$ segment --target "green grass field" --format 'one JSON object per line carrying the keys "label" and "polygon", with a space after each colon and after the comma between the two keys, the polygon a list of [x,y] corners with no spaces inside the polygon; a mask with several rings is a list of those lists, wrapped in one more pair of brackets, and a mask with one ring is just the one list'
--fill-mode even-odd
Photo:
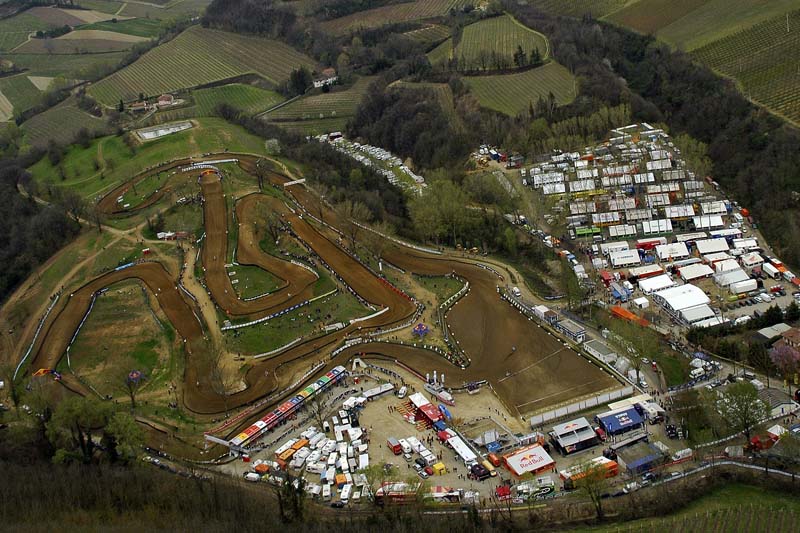
{"label": "green grass field", "polygon": [[258,354],[273,350],[285,345],[298,337],[308,338],[319,333],[322,326],[342,322],[370,314],[370,310],[361,305],[350,293],[340,292],[315,302],[262,324],[225,333],[228,348],[233,352],[245,354]]}
{"label": "green grass field", "polygon": [[294,122],[309,121],[315,123],[321,121],[329,121],[333,119],[347,119],[354,115],[369,85],[375,79],[371,77],[361,77],[350,88],[344,89],[335,87],[331,92],[315,94],[298,99],[263,116],[268,120],[276,122]]}
{"label": "green grass field", "polygon": [[249,73],[255,73],[276,85],[287,79],[292,70],[301,66],[313,69],[317,66],[310,58],[277,41],[228,33],[193,26],[171,41],[150,51],[131,65],[94,84],[88,91],[105,105],[114,105],[121,99],[127,101],[136,99],[139,93],[151,96],[214,82]]}
{"label": "green grass field", "polygon": [[453,8],[459,8],[471,2],[471,0],[414,0],[416,1],[388,5],[355,13],[319,24],[321,29],[329,33],[340,35],[361,28],[377,28],[388,24],[421,20],[443,16]]}
{"label": "green grass field", "polygon": [[459,68],[463,70],[496,70],[501,67],[495,65],[490,54],[496,54],[507,62],[507,66],[514,66],[512,58],[519,45],[529,56],[534,49],[538,49],[543,59],[549,55],[549,45],[547,39],[541,34],[521,24],[508,14],[480,21],[465,27],[460,41],[453,50],[453,39],[448,39],[430,52],[428,58],[432,64],[443,62],[453,57],[459,59]]}
{"label": "green grass field", "polygon": [[79,27],[82,30],[99,30],[110,31],[143,37],[154,37],[158,36],[162,28],[162,24],[159,20],[141,18],[126,20],[120,20],[115,23],[110,21],[99,22]]}
{"label": "green grass field", "polygon": [[37,104],[40,100],[41,92],[32,84],[28,78],[27,73],[8,77],[0,78],[0,92],[13,104],[15,113],[20,113]]}
{"label": "green grass field", "polygon": [[570,102],[575,98],[576,92],[575,79],[567,69],[554,62],[521,73],[501,75],[464,77],[464,80],[483,106],[513,116],[526,111],[531,103],[535,104],[539,97],[547,98],[548,94],[552,91],[558,104],[562,105]]}
{"label": "green grass field", "polygon": [[253,298],[272,292],[285,284],[281,280],[273,275],[269,272],[255,266],[235,265],[228,269],[228,272],[232,282],[238,281],[233,285],[239,297],[244,299]]}
{"label": "green grass field", "polygon": [[786,32],[787,22],[786,16],[778,16],[700,48],[691,53],[694,58],[727,76],[735,78],[740,84],[745,94],[771,110],[795,122],[800,123],[800,45],[800,10],[791,13],[788,20],[790,31]]}
{"label": "green grass field", "polygon": [[231,84],[225,86],[195,90],[191,93],[194,98],[197,116],[208,116],[212,115],[215,107],[221,103],[227,103],[250,114],[262,112],[274,106],[283,101],[283,97],[275,92],[244,84]]}
{"label": "green grass field", "polygon": [[[264,141],[240,128],[217,118],[202,118],[194,120],[196,127],[149,142],[140,147],[134,156],[120,137],[110,136],[97,139],[86,149],[76,145],[69,148],[61,164],[67,176],[67,180],[62,180],[56,167],[52,166],[46,157],[29,168],[35,179],[41,182],[72,188],[86,198],[93,198],[106,193],[148,167],[174,158],[226,150],[251,153],[264,153]],[[102,156],[103,170],[95,170],[94,162]]]}

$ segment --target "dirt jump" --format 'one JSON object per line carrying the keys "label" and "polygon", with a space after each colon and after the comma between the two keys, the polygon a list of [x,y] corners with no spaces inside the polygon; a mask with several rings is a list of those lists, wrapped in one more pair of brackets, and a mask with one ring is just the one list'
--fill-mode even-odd
{"label": "dirt jump", "polygon": [[[231,435],[283,398],[273,397],[306,374],[309,380],[360,353],[399,361],[423,374],[435,370],[448,372],[451,384],[486,379],[509,408],[521,415],[617,385],[615,379],[500,298],[498,290],[506,281],[491,268],[464,257],[428,252],[392,241],[382,256],[387,262],[405,271],[425,275],[456,274],[470,282],[470,290],[445,316],[451,332],[472,363],[464,369],[456,368],[434,351],[375,340],[353,346],[332,357],[332,352],[345,341],[407,322],[417,313],[417,304],[361,263],[340,245],[335,213],[325,207],[325,224],[315,221],[307,209],[318,203],[308,189],[297,184],[284,191],[295,201],[291,205],[265,194],[249,194],[234,204],[237,224],[236,259],[239,264],[256,266],[283,280],[281,286],[269,294],[249,301],[238,298],[226,269],[229,243],[228,208],[219,173],[195,171],[204,199],[203,211],[206,236],[201,250],[207,288],[216,304],[232,318],[258,319],[310,299],[317,276],[310,269],[263,252],[254,228],[261,202],[278,214],[297,239],[310,249],[319,263],[333,271],[342,284],[375,309],[375,314],[338,331],[299,343],[261,362],[252,363],[244,378],[244,388],[226,396],[210,385],[205,354],[210,347],[189,296],[160,264],[147,261],[103,274],[67,296],[68,302],[48,322],[28,368],[56,368],[98,291],[125,279],[138,278],[148,287],[186,345],[185,377],[181,389],[183,405],[195,414],[214,415],[271,398],[230,431]],[[120,215],[116,200],[131,182],[111,191],[98,205],[111,216]],[[257,159],[253,156],[225,154],[239,159],[239,167],[252,173]],[[149,174],[200,161],[186,159],[149,169]],[[271,185],[282,189],[291,179],[274,172],[268,176]],[[121,216],[161,200],[161,192],[156,200],[147,199]],[[84,393],[79,384],[68,381],[69,389]]]}

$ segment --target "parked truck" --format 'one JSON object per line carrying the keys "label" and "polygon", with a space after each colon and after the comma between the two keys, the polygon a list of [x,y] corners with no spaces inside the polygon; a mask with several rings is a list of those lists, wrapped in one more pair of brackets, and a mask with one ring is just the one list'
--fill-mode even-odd
{"label": "parked truck", "polygon": [[781,272],[776,267],[771,264],[765,263],[762,267],[762,272],[767,276],[773,279],[777,280],[781,278]]}

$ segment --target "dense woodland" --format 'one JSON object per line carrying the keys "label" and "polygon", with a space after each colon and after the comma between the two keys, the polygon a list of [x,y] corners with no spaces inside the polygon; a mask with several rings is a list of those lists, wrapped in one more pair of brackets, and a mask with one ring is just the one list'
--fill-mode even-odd
{"label": "dense woodland", "polygon": [[4,300],[16,286],[27,278],[33,270],[73,238],[80,229],[79,224],[69,217],[66,211],[56,206],[43,206],[36,203],[32,198],[23,196],[17,189],[17,185],[27,183],[30,178],[28,173],[16,166],[0,166],[0,209],[6,222],[0,226],[0,263],[3,267],[0,277],[0,300]]}

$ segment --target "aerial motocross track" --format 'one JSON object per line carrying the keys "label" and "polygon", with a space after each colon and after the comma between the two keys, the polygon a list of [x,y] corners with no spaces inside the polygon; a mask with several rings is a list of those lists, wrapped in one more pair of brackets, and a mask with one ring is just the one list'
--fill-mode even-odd
{"label": "aerial motocross track", "polygon": [[[335,332],[296,345],[268,359],[253,363],[245,377],[246,388],[224,398],[203,379],[208,372],[201,354],[209,348],[204,329],[218,326],[200,323],[195,303],[173,277],[157,262],[143,262],[99,276],[72,293],[63,308],[48,321],[29,368],[56,368],[98,290],[127,279],[139,279],[148,287],[186,345],[185,378],[181,388],[184,406],[194,413],[212,415],[256,402],[284,390],[315,363],[324,362],[314,375],[325,372],[359,354],[398,360],[422,374],[436,370],[449,372],[451,383],[487,379],[504,402],[523,413],[614,386],[614,379],[520,314],[515,308],[501,300],[496,287],[505,283],[496,271],[458,257],[427,252],[392,242],[382,256],[387,262],[406,271],[426,275],[456,274],[470,282],[470,291],[448,312],[447,323],[472,364],[460,370],[431,350],[378,341],[357,344],[331,357],[331,352],[349,339],[408,322],[417,312],[417,304],[380,278],[336,244],[340,237],[332,226],[309,222],[313,217],[304,208],[315,204],[313,195],[301,185],[285,188],[296,203],[291,206],[271,196],[255,193],[242,198],[234,205],[239,228],[236,252],[237,264],[258,266],[284,281],[280,288],[265,296],[247,301],[238,298],[225,268],[228,251],[228,213],[220,173],[195,170],[204,200],[203,212],[206,235],[202,250],[206,286],[215,303],[231,318],[256,320],[310,299],[317,276],[307,268],[263,252],[253,229],[258,203],[265,202],[289,224],[296,237],[304,243],[362,299],[374,307],[377,313]],[[98,206],[110,216],[129,216],[131,212],[119,213],[116,198],[130,187],[130,182],[109,193]],[[231,435],[282,399],[275,397],[256,408],[238,426],[227,429]],[[228,154],[224,157],[237,157],[242,170],[253,175],[256,157]],[[184,167],[200,161],[187,159],[162,165],[148,173]],[[65,374],[64,385],[77,392],[87,393],[81,384]],[[273,172],[268,178],[273,185],[281,187],[291,179]],[[159,190],[134,210],[155,204],[165,193]],[[325,221],[336,221],[333,212],[325,212]]]}

